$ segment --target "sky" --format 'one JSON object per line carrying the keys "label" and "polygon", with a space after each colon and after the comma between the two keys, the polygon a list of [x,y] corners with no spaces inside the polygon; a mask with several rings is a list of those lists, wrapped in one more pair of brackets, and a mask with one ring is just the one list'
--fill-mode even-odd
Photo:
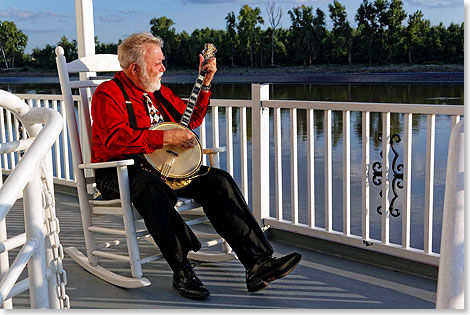
{"label": "sky", "polygon": [[[132,33],[151,30],[149,24],[151,18],[165,16],[175,21],[174,27],[178,33],[184,31],[190,33],[197,28],[225,29],[225,18],[229,12],[234,12],[237,17],[242,6],[246,4],[253,8],[260,7],[265,23],[261,28],[266,29],[269,25],[265,7],[267,0],[261,1],[249,0],[128,0],[93,0],[95,34],[99,41],[105,43],[115,43]],[[48,44],[55,46],[64,34],[69,40],[76,39],[75,0],[0,0],[0,21],[14,21],[18,28],[28,35],[28,41],[25,53],[31,53],[33,48],[43,48]],[[464,23],[464,0],[403,0],[405,10],[409,15],[421,9],[425,19],[429,19],[432,25],[436,25],[442,22],[447,26],[451,23]],[[326,13],[327,28],[331,29],[331,22],[328,16],[328,4],[334,0],[276,0],[276,4],[282,8],[281,28],[288,28],[291,24],[288,11],[303,4],[311,6],[315,9],[319,8]],[[338,0],[345,6],[351,25],[357,26],[354,17],[362,0]]]}

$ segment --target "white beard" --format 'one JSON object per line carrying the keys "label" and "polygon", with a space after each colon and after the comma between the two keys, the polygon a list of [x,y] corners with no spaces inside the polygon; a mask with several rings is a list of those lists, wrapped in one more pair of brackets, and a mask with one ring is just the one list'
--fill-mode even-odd
{"label": "white beard", "polygon": [[142,67],[143,71],[142,70],[141,80],[145,90],[148,92],[152,93],[159,90],[161,87],[161,78],[163,75],[163,71],[153,82],[152,80],[148,74],[145,67]]}

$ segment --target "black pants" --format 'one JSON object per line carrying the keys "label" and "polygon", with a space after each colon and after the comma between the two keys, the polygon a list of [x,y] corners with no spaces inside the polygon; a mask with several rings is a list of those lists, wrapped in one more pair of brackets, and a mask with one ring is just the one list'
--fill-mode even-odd
{"label": "black pants", "polygon": [[[143,218],[147,228],[173,271],[178,271],[183,264],[187,263],[187,253],[191,250],[196,251],[200,249],[201,244],[189,227],[174,208],[178,197],[192,198],[199,203],[214,228],[229,244],[237,255],[241,263],[247,268],[251,267],[260,256],[272,256],[273,250],[248,207],[240,190],[230,174],[221,169],[211,168],[207,174],[196,178],[187,187],[174,191],[169,188],[161,179],[159,175],[143,170],[138,166],[140,161],[136,159],[136,165],[128,166],[131,199],[135,207]],[[117,174],[116,169],[98,169],[95,174],[98,189],[105,199],[114,199],[119,197]],[[207,167],[203,166],[200,171],[207,172]]]}

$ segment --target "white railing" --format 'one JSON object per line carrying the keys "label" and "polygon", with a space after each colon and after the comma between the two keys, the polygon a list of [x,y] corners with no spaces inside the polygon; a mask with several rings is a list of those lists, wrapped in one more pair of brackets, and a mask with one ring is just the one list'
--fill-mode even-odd
{"label": "white railing", "polygon": [[[0,90],[0,108],[3,122],[5,109],[7,118],[8,142],[0,142],[0,153],[8,155],[13,169],[0,189],[0,267],[1,271],[0,292],[0,303],[3,308],[12,308],[12,298],[29,289],[30,301],[31,308],[69,308],[69,302],[65,291],[66,277],[62,265],[63,254],[58,236],[59,226],[55,213],[53,184],[51,166],[50,149],[62,128],[62,118],[57,111],[52,110],[32,108],[10,93]],[[6,216],[21,194],[23,198],[24,212],[25,232],[7,239],[7,221]],[[8,251],[23,246],[10,267]],[[28,275],[26,279],[18,280],[27,265]],[[23,139],[19,139],[19,120],[24,130]],[[12,136],[11,115],[14,115],[15,137]]]}
{"label": "white railing", "polygon": [[[239,182],[242,193],[250,204],[256,217],[272,227],[435,265],[439,265],[439,254],[432,248],[440,234],[433,231],[440,227],[441,220],[434,210],[435,154],[442,151],[442,140],[447,148],[449,132],[464,113],[464,106],[336,102],[269,100],[269,85],[253,84],[251,100],[213,99],[205,121],[198,130],[203,147],[223,145],[228,149],[221,157],[221,165]],[[389,208],[392,200],[394,163],[391,156],[393,148],[390,143],[397,123],[403,131],[399,134],[403,139],[401,153],[403,167],[402,177],[400,225],[395,217],[391,218]],[[55,144],[54,156],[55,176],[58,182],[72,184],[73,173],[69,168],[65,121],[60,143]],[[60,96],[21,94],[30,105],[63,109]],[[412,200],[412,172],[424,173],[423,203],[415,214],[412,210],[418,203]],[[415,119],[426,116],[426,140],[416,138],[413,152],[413,126]],[[381,187],[372,186],[374,160],[381,163]],[[444,120],[449,122],[447,135],[436,134],[436,116],[441,124]],[[15,124],[9,121],[3,122],[1,117],[2,136]],[[375,209],[377,203],[386,210],[383,215],[377,216]],[[372,135],[383,132],[380,146]],[[420,151],[425,152],[424,161],[416,163]],[[314,140],[320,133],[323,137],[323,143]],[[436,152],[436,136],[440,137],[439,148]],[[420,239],[421,248],[417,248],[415,239]],[[393,233],[401,230],[401,236],[397,238]],[[379,149],[384,152],[381,158],[377,158]],[[377,196],[377,190],[383,191],[382,198]],[[342,142],[342,150],[336,149]],[[354,126],[357,135],[351,132]]]}
{"label": "white railing", "polygon": [[[272,108],[279,113],[279,108],[287,108],[290,112],[290,137],[291,147],[296,141],[296,112],[303,109],[307,111],[308,155],[308,205],[308,222],[298,223],[298,183],[297,172],[291,170],[291,219],[287,221],[283,219],[280,201],[276,201],[277,216],[272,218],[266,209],[259,215],[264,219],[264,223],[277,228],[372,250],[435,265],[439,264],[439,254],[432,251],[434,170],[435,130],[435,115],[452,115],[449,131],[464,112],[464,106],[436,105],[393,104],[293,101],[270,100],[261,102],[261,107]],[[426,180],[424,214],[424,250],[410,247],[411,185],[412,155],[412,118],[414,114],[427,116],[427,132],[425,174]],[[391,114],[397,114],[404,119],[403,186],[402,231],[401,244],[391,243],[390,238],[390,209],[393,173],[391,162]],[[351,235],[351,159],[350,118],[353,111],[362,115],[362,168],[360,174],[362,187],[361,192],[362,196],[361,223],[362,231],[361,235]],[[382,138],[381,179],[381,206],[380,239],[375,239],[370,236],[371,213],[370,183],[372,178],[370,119],[371,113],[378,113],[382,121]],[[323,111],[324,141],[323,147],[324,187],[324,227],[317,226],[315,221],[316,211],[314,201],[315,192],[313,170],[314,161],[313,110]],[[342,230],[335,230],[332,226],[334,212],[338,214],[341,207],[333,207],[333,184],[332,167],[333,163],[332,142],[332,126],[331,119],[332,111],[342,112],[342,138],[343,146],[342,167],[343,173],[342,182]],[[291,169],[296,171],[299,167],[295,152],[291,156]],[[282,187],[282,172],[276,169],[276,187]],[[280,131],[275,129],[274,137],[279,144]],[[270,174],[264,174],[259,177],[265,179]],[[282,151],[278,149],[274,151],[278,154]],[[260,133],[266,135],[266,131]]]}
{"label": "white railing", "polygon": [[[15,94],[20,98],[26,102],[30,107],[37,108],[50,108],[60,112],[62,119],[62,130],[60,134],[56,139],[52,147],[52,154],[54,181],[59,184],[70,186],[75,186],[72,168],[68,134],[65,116],[63,111],[64,109],[63,100],[61,95],[31,94]],[[26,135],[20,132],[18,121],[10,111],[0,108],[0,141],[3,143],[7,141],[13,141],[21,138]],[[0,164],[7,175],[14,169],[19,160],[19,152],[5,153],[0,155]],[[79,95],[73,97],[75,101],[80,101]]]}

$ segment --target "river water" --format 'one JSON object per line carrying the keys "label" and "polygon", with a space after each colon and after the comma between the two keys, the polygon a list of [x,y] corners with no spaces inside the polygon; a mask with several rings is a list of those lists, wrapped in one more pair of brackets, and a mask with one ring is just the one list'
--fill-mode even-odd
{"label": "river water", "polygon": [[[464,105],[464,83],[437,83],[428,84],[411,83],[407,84],[393,83],[350,83],[346,84],[292,83],[287,84],[275,83],[270,86],[270,99],[396,103],[419,104]],[[422,249],[424,242],[424,205],[426,134],[426,115],[413,115],[412,144],[411,246]],[[450,116],[436,115],[435,182],[434,186],[433,229],[433,252],[440,252],[440,236],[444,195],[448,139],[450,134]],[[351,111],[351,234],[361,235],[361,140],[361,132],[362,128],[361,113]],[[333,111],[332,115],[333,193],[333,229],[342,232],[342,113]],[[315,111],[314,123],[315,127],[315,216],[316,226],[324,227],[324,161],[323,112]],[[307,155],[306,114],[305,110],[298,110],[297,115],[298,142],[299,206],[299,223],[307,223],[307,171]],[[289,220],[291,203],[290,184],[290,167],[289,110],[281,110],[283,178],[283,197],[284,219]],[[222,99],[251,99],[251,85],[247,83],[220,83],[213,86],[213,98]],[[59,83],[51,83],[44,79],[42,84],[17,83],[13,84],[0,84],[0,88],[15,93],[60,94]],[[380,240],[381,216],[376,209],[381,204],[380,187],[371,184],[370,197],[370,237]],[[381,144],[378,139],[381,129],[381,115],[371,112],[371,162],[380,161]],[[275,216],[273,119],[270,119],[270,133],[271,145],[270,160],[271,216]],[[234,152],[234,157],[240,154],[239,110],[234,107],[232,125]],[[401,244],[401,215],[390,217],[390,242]],[[391,133],[403,136],[403,115],[391,114]],[[180,97],[187,97],[190,93],[192,84],[167,83]],[[219,108],[220,146],[225,145],[225,134],[226,118],[224,108]],[[240,159],[234,158],[234,177],[240,183]],[[212,145],[211,113],[207,118],[208,146]],[[403,142],[394,145],[398,153],[398,164],[403,162]],[[401,212],[403,199],[401,190],[397,189],[398,196],[394,206]],[[248,126],[248,157],[251,155],[251,130]],[[226,168],[226,156],[224,152],[220,157],[221,167]],[[251,178],[251,159],[249,159],[248,178]],[[251,126],[251,113],[247,111],[248,125]],[[248,199],[251,207],[251,180]]]}

